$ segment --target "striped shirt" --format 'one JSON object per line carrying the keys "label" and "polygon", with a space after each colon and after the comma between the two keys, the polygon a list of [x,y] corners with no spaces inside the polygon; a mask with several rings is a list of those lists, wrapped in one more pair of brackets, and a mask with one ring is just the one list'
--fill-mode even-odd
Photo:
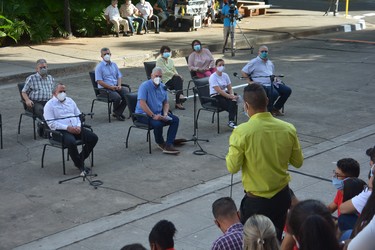
{"label": "striped shirt", "polygon": [[214,250],[242,250],[243,244],[243,225],[240,223],[236,223],[229,227],[225,233],[214,242],[211,249]]}
{"label": "striped shirt", "polygon": [[52,96],[52,92],[54,85],[54,78],[50,75],[46,75],[48,76],[44,78],[38,73],[36,73],[26,78],[25,84],[21,92],[25,92],[32,101],[48,101]]}

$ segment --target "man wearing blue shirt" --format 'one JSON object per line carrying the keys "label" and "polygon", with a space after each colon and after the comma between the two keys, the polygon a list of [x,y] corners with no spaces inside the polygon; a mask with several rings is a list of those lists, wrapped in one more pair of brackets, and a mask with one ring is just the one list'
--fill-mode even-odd
{"label": "man wearing blue shirt", "polygon": [[[138,93],[138,99],[135,113],[140,114],[145,114],[149,117],[143,119],[141,118],[139,121],[146,124],[150,124],[153,128],[155,140],[159,147],[164,153],[171,154],[177,154],[180,152],[173,147],[179,124],[179,118],[171,113],[169,111],[168,95],[165,86],[161,81],[162,77],[162,68],[156,67],[152,70],[151,79],[142,83],[139,88]],[[163,134],[163,127],[169,125],[166,141],[164,141]]]}
{"label": "man wearing blue shirt", "polygon": [[231,27],[233,27],[233,46],[235,46],[234,33],[236,26],[236,20],[235,16],[238,16],[239,12],[235,5],[233,0],[224,0],[225,4],[222,9],[222,15],[224,18],[224,39],[223,50],[222,52],[224,53],[231,30]]}

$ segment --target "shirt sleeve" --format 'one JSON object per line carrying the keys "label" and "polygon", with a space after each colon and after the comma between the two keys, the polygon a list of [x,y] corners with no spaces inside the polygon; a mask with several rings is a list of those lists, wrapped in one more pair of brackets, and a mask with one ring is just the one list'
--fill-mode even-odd
{"label": "shirt sleeve", "polygon": [[243,73],[244,71],[248,76],[252,76],[251,75],[254,70],[254,63],[251,61],[245,65],[242,69]]}
{"label": "shirt sleeve", "polygon": [[209,69],[210,68],[215,68],[215,61],[212,55],[212,54],[209,49],[206,49],[206,53],[210,59]]}
{"label": "shirt sleeve", "polygon": [[45,106],[44,109],[44,115],[43,113],[44,118],[47,122],[48,125],[51,130],[67,130],[67,128],[68,126],[59,122],[59,120],[53,120],[56,118],[53,111],[54,109],[53,105],[53,101],[48,101]]}
{"label": "shirt sleeve", "polygon": [[99,63],[95,69],[95,81],[99,81],[99,80],[103,81],[102,69],[101,68],[101,63]]}
{"label": "shirt sleeve", "polygon": [[289,163],[292,165],[297,168],[299,168],[302,166],[304,159],[304,158],[299,140],[295,129],[293,125],[290,126],[293,126],[294,132],[294,143],[293,145],[291,157],[290,156]]}
{"label": "shirt sleeve", "polygon": [[188,66],[190,71],[194,71],[198,70],[198,66],[197,68],[194,64],[195,60],[195,53],[193,52],[189,55],[188,62]]}
{"label": "shirt sleeve", "polygon": [[109,7],[107,7],[104,12],[104,15],[107,15],[108,17],[109,13]]}
{"label": "shirt sleeve", "polygon": [[117,79],[121,78],[122,76],[122,74],[117,65],[118,64],[116,64],[112,62],[113,63],[115,68],[116,68],[117,74],[116,75]]}
{"label": "shirt sleeve", "polygon": [[241,134],[237,132],[235,128],[230,137],[229,144],[229,149],[228,153],[226,157],[226,163],[228,171],[233,174],[238,172],[241,168],[243,164],[244,156],[244,147],[241,143],[241,138],[242,138]]}
{"label": "shirt sleeve", "polygon": [[29,93],[30,89],[31,76],[30,76],[26,78],[24,86],[22,90],[22,92]]}
{"label": "shirt sleeve", "polygon": [[348,250],[359,250],[357,249],[366,250],[372,250],[375,245],[375,236],[374,238],[375,232],[375,216],[374,216],[368,225],[352,239],[348,246]]}
{"label": "shirt sleeve", "polygon": [[367,202],[368,199],[371,194],[372,191],[366,190],[364,191],[363,191],[358,195],[352,198],[352,200],[351,200],[354,207],[357,211],[358,213],[362,213],[362,211],[364,207]]}

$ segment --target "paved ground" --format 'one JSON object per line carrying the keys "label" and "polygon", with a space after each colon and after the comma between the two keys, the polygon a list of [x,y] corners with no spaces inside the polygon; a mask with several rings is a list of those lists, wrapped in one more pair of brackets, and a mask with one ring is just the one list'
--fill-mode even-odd
{"label": "paved ground", "polygon": [[[190,49],[190,41],[197,38],[214,52],[221,50],[222,30],[220,24],[188,33],[166,33],[120,38],[110,37],[52,41],[46,44],[27,47],[0,48],[1,109],[4,125],[4,149],[0,150],[1,161],[0,166],[0,224],[0,249],[118,249],[125,244],[139,242],[147,246],[147,235],[151,228],[158,220],[166,218],[174,222],[178,230],[176,238],[177,249],[208,249],[211,243],[220,233],[214,224],[210,209],[211,204],[216,198],[230,194],[231,177],[226,171],[224,158],[226,154],[230,129],[225,126],[225,115],[221,116],[221,134],[215,134],[216,125],[209,122],[209,114],[202,115],[199,122],[199,137],[210,139],[209,143],[200,143],[207,154],[199,157],[192,153],[199,148],[193,143],[187,143],[178,157],[164,155],[154,145],[152,154],[148,154],[144,131],[133,131],[130,140],[130,149],[125,149],[124,142],[130,121],[107,123],[105,105],[99,103],[95,105],[95,118],[87,119],[101,139],[95,149],[95,170],[104,184],[96,190],[80,180],[75,180],[59,185],[57,181],[78,174],[71,163],[67,162],[67,176],[62,175],[60,153],[53,149],[47,151],[45,169],[39,168],[43,139],[32,140],[31,120],[24,117],[20,136],[16,132],[21,106],[15,84],[32,72],[36,58],[44,57],[48,60],[51,73],[68,85],[68,94],[74,98],[83,112],[88,112],[93,95],[87,71],[93,68],[100,59],[99,54],[100,47],[109,47],[125,76],[125,82],[130,84],[134,91],[145,78],[142,61],[153,60],[156,52],[162,44],[168,44],[179,56],[186,55]],[[324,62],[319,66],[300,66],[298,62],[323,57],[315,51],[307,40],[304,46],[312,49],[305,55],[285,54],[285,46],[277,42],[288,39],[288,44],[295,42],[293,37],[343,30],[343,25],[347,24],[351,27],[360,27],[358,20],[330,16],[322,17],[323,12],[281,9],[275,9],[275,13],[243,20],[240,27],[254,46],[273,42],[273,55],[281,72],[298,72],[288,78],[294,91],[293,98],[288,102],[286,119],[297,126],[306,158],[302,172],[329,178],[334,165],[334,161],[348,155],[357,159],[366,170],[368,160],[363,151],[374,143],[374,123],[368,119],[373,112],[362,102],[353,101],[349,106],[347,102],[355,94],[355,100],[365,101],[370,105],[374,86],[365,82],[355,90],[350,84],[341,89],[336,85],[327,85],[329,78],[318,74],[319,81],[306,80],[306,84],[297,85],[296,81],[320,68],[325,72],[336,70],[335,65]],[[334,192],[330,183],[293,173],[292,187],[300,198],[318,198],[328,203]],[[192,133],[193,102],[191,97],[186,104],[187,111],[174,111],[181,119],[179,137],[191,138]],[[247,51],[239,51],[235,57],[214,53],[216,58],[223,57],[226,61],[227,72],[237,71],[253,56]],[[234,175],[233,198],[239,203],[242,193],[239,175]],[[178,57],[174,59],[180,73],[188,80],[189,76],[184,58]],[[239,34],[238,48],[249,47]],[[242,82],[234,80],[238,93],[242,92]],[[245,121],[245,116],[240,116],[239,122]]]}

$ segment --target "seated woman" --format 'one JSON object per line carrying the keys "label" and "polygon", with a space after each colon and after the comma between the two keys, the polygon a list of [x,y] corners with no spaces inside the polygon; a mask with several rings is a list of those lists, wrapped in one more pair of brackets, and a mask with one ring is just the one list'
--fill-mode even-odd
{"label": "seated woman", "polygon": [[215,64],[216,66],[216,71],[210,76],[209,80],[210,92],[210,96],[216,98],[218,102],[219,107],[229,112],[229,120],[228,125],[230,128],[234,128],[238,125],[235,122],[235,117],[237,113],[237,102],[238,96],[234,95],[229,76],[223,72],[225,70],[224,61],[223,59],[218,59]]}
{"label": "seated woman", "polygon": [[174,250],[174,236],[177,230],[172,222],[166,220],[162,220],[155,224],[155,225],[152,229],[149,235],[149,239],[150,249],[153,250]]}
{"label": "seated woman", "polygon": [[170,59],[171,55],[171,49],[167,46],[162,46],[160,50],[161,57],[156,61],[156,67],[160,67],[162,69],[163,77],[163,81],[167,88],[171,90],[175,90],[176,92],[176,98],[175,96],[176,101],[175,108],[182,110],[186,110],[185,109],[182,104],[182,103],[186,101],[186,97],[183,96],[182,85],[183,87],[183,79],[178,73],[174,65],[174,63],[172,59]]}
{"label": "seated woman", "polygon": [[190,71],[195,71],[198,78],[208,77],[213,73],[215,72],[214,58],[209,50],[205,48],[202,48],[201,42],[198,40],[194,40],[192,43],[192,49],[194,50],[190,55],[188,59],[188,66]]}

